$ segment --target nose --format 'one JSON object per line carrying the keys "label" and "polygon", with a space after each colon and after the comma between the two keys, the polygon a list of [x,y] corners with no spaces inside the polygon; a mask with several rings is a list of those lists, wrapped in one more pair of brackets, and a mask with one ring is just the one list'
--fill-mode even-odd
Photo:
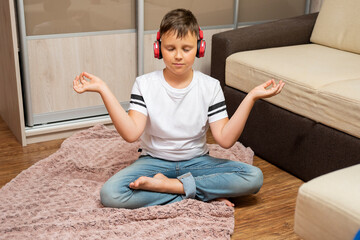
{"label": "nose", "polygon": [[174,55],[175,59],[182,59],[182,55],[181,51],[177,50],[175,52],[175,57]]}

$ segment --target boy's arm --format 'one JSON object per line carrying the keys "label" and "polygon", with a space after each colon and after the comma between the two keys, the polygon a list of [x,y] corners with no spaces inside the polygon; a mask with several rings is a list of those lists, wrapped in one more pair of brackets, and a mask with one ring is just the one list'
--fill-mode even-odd
{"label": "boy's arm", "polygon": [[[89,73],[84,72],[77,76],[73,82],[73,87],[76,92],[81,93],[88,91],[94,92],[98,92],[101,96],[110,116],[115,127],[124,140],[128,142],[133,142],[137,140],[141,135],[144,131],[147,119],[147,116],[139,112],[130,110],[128,114],[122,107],[106,84],[99,78]],[[85,80],[84,76],[89,79],[89,81]]]}
{"label": "boy's arm", "polygon": [[[252,90],[247,95],[239,106],[230,120],[226,118],[210,123],[210,128],[213,136],[215,140],[218,144],[224,148],[230,148],[237,141],[241,134],[244,128],[246,122],[253,106],[256,100],[263,98],[268,98],[280,93],[284,85],[285,84],[281,81],[277,85],[274,80],[270,80],[265,83],[256,87]],[[266,89],[271,86],[272,85],[271,89]]]}

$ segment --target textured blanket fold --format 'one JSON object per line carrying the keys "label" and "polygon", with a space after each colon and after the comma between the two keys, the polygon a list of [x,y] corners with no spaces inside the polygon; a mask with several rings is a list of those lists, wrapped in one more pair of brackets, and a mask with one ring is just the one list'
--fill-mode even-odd
{"label": "textured blanket fold", "polygon": [[[139,143],[127,143],[119,136],[115,130],[109,129],[102,125],[98,125],[89,129],[77,133],[65,140],[58,151],[50,156],[38,162],[20,174],[0,190],[0,239],[229,239],[234,230],[234,210],[220,202],[205,203],[200,201],[189,199],[163,206],[156,206],[132,210],[122,209],[104,208],[100,202],[99,191],[106,180],[121,169],[129,165],[137,159],[139,155],[137,151]],[[250,148],[246,148],[237,142],[231,149],[225,150],[214,144],[209,145],[210,155],[248,163],[252,165],[253,152]]]}

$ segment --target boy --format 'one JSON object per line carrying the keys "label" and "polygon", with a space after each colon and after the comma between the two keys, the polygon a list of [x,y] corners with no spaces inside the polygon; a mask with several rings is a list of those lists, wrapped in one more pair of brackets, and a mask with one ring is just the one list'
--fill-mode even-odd
{"label": "boy", "polygon": [[133,142],[140,138],[142,153],[138,160],[109,179],[102,188],[100,193],[102,204],[108,207],[133,208],[172,203],[187,198],[195,198],[203,201],[218,200],[225,202],[229,206],[235,206],[225,198],[257,193],[262,185],[263,178],[261,170],[253,166],[238,162],[210,157],[206,144],[206,133],[209,127],[216,142],[224,148],[229,148],[236,142],[240,135],[253,105],[257,99],[274,96],[280,92],[284,85],[281,81],[277,84],[271,80],[253,89],[242,102],[230,120],[228,118],[223,93],[218,81],[192,69],[198,50],[199,27],[196,19],[190,11],[182,9],[178,9],[170,12],[164,16],[160,26],[160,45],[161,55],[166,66],[164,70],[146,74],[137,78],[132,91],[129,112],[126,113],[104,82],[100,78],[85,72],[76,77],[73,83],[75,92],[81,93],[88,91],[98,92],[101,96],[117,131],[127,142]]}

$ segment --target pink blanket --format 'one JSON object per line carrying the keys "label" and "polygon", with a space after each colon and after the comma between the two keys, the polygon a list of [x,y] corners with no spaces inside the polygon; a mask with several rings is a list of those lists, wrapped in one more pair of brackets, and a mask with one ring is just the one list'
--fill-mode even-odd
{"label": "pink blanket", "polygon": [[[217,202],[206,203],[195,200],[186,200],[168,205],[143,208],[133,210],[105,208],[101,205],[99,198],[99,191],[104,182],[111,176],[137,159],[139,143],[127,143],[114,131],[101,125],[91,128],[77,133],[64,141],[60,149],[55,153],[24,171],[0,190],[0,239],[229,239],[234,227],[234,210],[223,203]],[[211,155],[234,160],[252,163],[253,151],[237,142],[231,149],[225,150],[216,145],[209,145]]]}

